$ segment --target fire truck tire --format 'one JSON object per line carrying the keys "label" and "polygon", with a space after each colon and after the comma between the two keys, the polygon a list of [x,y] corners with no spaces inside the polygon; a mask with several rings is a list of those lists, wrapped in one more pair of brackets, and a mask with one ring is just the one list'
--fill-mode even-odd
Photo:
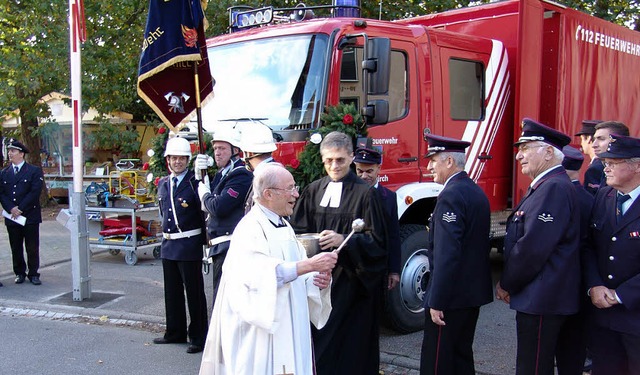
{"label": "fire truck tire", "polygon": [[390,291],[386,291],[385,298],[384,320],[389,328],[401,333],[408,333],[424,329],[424,309],[423,305],[424,295],[430,274],[430,259],[427,252],[428,233],[423,225],[410,224],[401,226],[400,230],[401,244],[401,272],[399,285]]}

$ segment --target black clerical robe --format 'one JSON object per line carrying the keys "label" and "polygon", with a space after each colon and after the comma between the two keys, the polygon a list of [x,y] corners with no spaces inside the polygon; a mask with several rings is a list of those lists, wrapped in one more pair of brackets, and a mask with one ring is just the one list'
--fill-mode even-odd
{"label": "black clerical robe", "polygon": [[331,181],[330,177],[325,177],[310,184],[302,193],[291,217],[291,223],[297,233],[318,233],[326,229],[333,230],[346,236],[351,232],[353,219],[362,218],[365,222],[364,232],[354,234],[340,253],[337,265],[333,270],[332,299],[333,310],[325,327],[320,330],[314,330],[313,335],[317,374],[347,374],[351,375],[364,374],[377,374],[379,366],[379,306],[383,279],[387,271],[386,229],[384,221],[385,216],[378,192],[351,172],[343,180],[341,201],[339,207],[321,207],[320,203],[327,187]]}

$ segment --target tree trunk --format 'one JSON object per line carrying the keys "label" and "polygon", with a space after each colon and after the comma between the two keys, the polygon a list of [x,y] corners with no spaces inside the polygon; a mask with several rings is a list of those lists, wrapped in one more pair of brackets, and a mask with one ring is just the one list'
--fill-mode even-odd
{"label": "tree trunk", "polygon": [[[27,162],[37,167],[42,168],[41,151],[41,140],[35,131],[38,127],[38,122],[37,118],[28,118],[22,114],[25,114],[30,112],[20,107],[20,128],[22,137],[22,141],[30,152],[24,156]],[[43,188],[40,195],[40,202],[43,207],[47,205],[49,201],[48,190],[46,184],[43,184]]]}

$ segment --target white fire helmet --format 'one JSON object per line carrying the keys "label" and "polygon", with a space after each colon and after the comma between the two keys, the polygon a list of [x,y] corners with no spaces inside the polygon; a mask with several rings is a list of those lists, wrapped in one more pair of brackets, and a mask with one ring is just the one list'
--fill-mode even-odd
{"label": "white fire helmet", "polygon": [[223,141],[228,143],[232,146],[241,149],[240,140],[240,136],[238,131],[235,127],[227,126],[219,126],[214,130],[213,135],[212,143]]}
{"label": "white fire helmet", "polygon": [[276,145],[274,141],[272,130],[267,126],[260,123],[254,122],[250,124],[246,124],[243,128],[241,140],[242,150],[246,152],[261,154],[266,153],[270,153],[276,150]]}
{"label": "white fire helmet", "polygon": [[179,137],[175,137],[168,140],[165,150],[164,155],[165,157],[170,156],[188,156],[190,161],[192,156],[190,143],[187,139]]}

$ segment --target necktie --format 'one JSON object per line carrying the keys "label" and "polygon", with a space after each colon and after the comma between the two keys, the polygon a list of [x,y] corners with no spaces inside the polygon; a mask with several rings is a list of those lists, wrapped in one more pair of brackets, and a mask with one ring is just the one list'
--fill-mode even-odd
{"label": "necktie", "polygon": [[175,196],[177,189],[178,179],[177,177],[173,177],[172,179],[173,183],[173,195]]}
{"label": "necktie", "polygon": [[618,223],[621,219],[623,215],[622,208],[624,202],[631,198],[630,195],[626,194],[617,194],[616,207],[616,220]]}
{"label": "necktie", "polygon": [[18,174],[19,170],[19,167],[18,166],[14,166],[14,173],[17,174]]}

